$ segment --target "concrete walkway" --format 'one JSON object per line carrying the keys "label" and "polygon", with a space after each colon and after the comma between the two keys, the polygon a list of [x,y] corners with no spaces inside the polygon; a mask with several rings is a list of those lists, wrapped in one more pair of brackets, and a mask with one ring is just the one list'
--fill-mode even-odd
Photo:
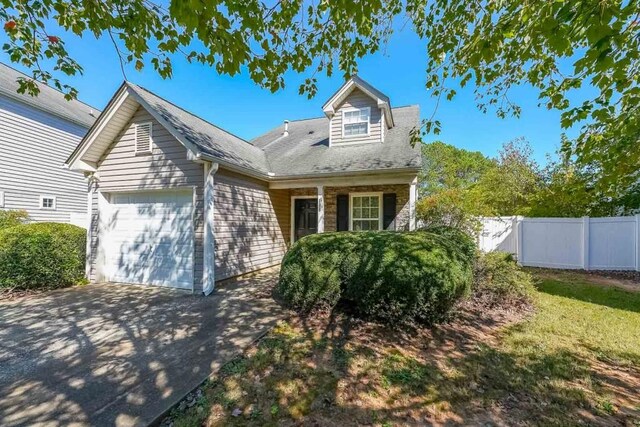
{"label": "concrete walkway", "polygon": [[273,300],[270,291],[276,274],[272,271],[249,278],[224,284],[209,298],[174,290],[128,285],[103,284],[56,291],[40,296],[0,303],[0,426],[40,425],[45,426],[79,425],[118,426],[147,425],[276,322],[284,313]]}

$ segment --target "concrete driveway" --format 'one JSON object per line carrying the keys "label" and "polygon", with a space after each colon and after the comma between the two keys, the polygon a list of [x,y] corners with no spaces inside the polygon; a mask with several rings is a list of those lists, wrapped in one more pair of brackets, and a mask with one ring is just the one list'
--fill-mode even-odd
{"label": "concrete driveway", "polygon": [[0,303],[0,426],[33,425],[59,426],[64,425],[130,426],[148,424],[276,322],[283,312],[270,296],[271,285],[276,273],[272,272],[224,284],[209,298],[174,290],[128,285],[103,284],[55,291],[43,296]]}

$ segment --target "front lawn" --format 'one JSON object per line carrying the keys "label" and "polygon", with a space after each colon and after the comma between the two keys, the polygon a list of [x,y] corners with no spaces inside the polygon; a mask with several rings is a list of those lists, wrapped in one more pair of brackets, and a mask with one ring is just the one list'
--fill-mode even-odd
{"label": "front lawn", "polygon": [[399,332],[339,315],[283,322],[241,357],[224,366],[217,377],[206,384],[188,409],[174,412],[170,420],[175,426],[210,425],[378,425],[382,426],[454,423],[480,425],[640,425],[640,295],[612,287],[590,284],[579,275],[566,276],[547,273],[537,286],[534,298],[536,308],[533,314],[521,313],[487,312],[468,305],[462,308],[456,320],[432,331],[423,329]]}

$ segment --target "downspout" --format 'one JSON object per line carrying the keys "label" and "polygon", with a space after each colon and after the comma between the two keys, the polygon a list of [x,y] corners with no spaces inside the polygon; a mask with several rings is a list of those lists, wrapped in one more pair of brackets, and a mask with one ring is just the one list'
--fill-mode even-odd
{"label": "downspout", "polygon": [[92,227],[93,223],[93,203],[94,187],[97,181],[93,173],[86,174],[87,182],[87,214],[86,223],[87,227],[86,242],[85,265],[85,273],[87,280],[91,281],[91,270],[93,259],[92,243],[93,233]]}
{"label": "downspout", "polygon": [[409,230],[413,232],[416,228],[416,212],[417,190],[417,177],[412,180],[410,185],[409,198]]}
{"label": "downspout", "polygon": [[214,163],[204,162],[204,227],[203,250],[203,277],[202,279],[204,295],[209,295],[214,291],[215,285],[215,250],[214,227],[214,176],[218,169],[218,163]]}

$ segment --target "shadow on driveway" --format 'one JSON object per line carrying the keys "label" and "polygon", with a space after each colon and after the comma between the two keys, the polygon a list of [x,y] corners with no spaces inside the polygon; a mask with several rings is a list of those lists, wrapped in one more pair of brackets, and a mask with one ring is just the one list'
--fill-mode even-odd
{"label": "shadow on driveway", "polygon": [[206,297],[169,289],[129,285],[102,284],[56,291],[35,298],[0,303],[0,426],[32,425],[146,425],[197,385],[276,322],[285,313],[271,297],[271,290],[276,274],[273,270],[253,277],[221,284],[212,296]]}

